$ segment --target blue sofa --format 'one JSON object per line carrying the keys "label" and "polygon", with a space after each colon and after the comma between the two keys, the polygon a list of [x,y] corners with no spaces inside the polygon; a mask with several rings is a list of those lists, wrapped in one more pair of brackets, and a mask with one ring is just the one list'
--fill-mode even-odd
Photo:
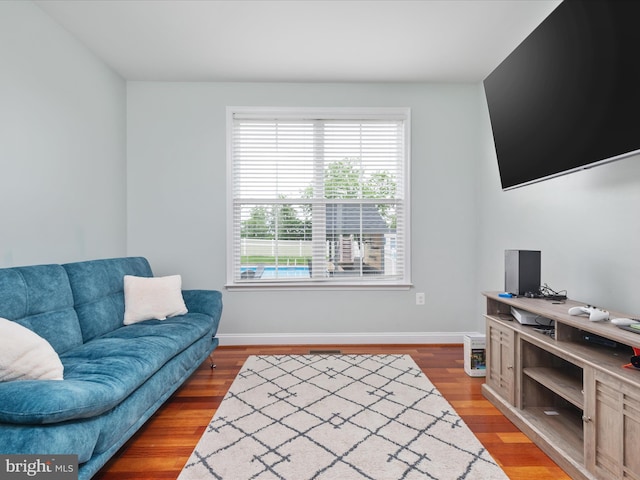
{"label": "blue sofa", "polygon": [[186,290],[182,292],[189,313],[162,320],[150,320],[123,326],[124,305],[123,276],[153,277],[148,260],[140,256],[79,262],[62,265],[40,265],[0,269],[0,316],[23,325],[48,341],[59,356],[64,368],[64,380],[24,380],[0,382],[0,454],[78,454],[79,479],[90,479],[208,357],[218,344],[216,334],[222,310],[221,292],[209,290]]}

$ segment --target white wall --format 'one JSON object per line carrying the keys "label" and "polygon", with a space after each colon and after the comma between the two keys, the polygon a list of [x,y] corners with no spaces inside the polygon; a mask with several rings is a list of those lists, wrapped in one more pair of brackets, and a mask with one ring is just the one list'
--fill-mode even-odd
{"label": "white wall", "polygon": [[[412,188],[412,265],[415,288],[409,291],[224,292],[225,306],[221,332],[228,335],[270,334],[274,336],[326,334],[382,334],[381,340],[444,338],[444,333],[483,330],[481,290],[502,290],[504,283],[504,249],[542,249],[542,280],[556,290],[567,289],[571,298],[640,316],[640,280],[640,167],[639,156],[509,192],[501,192],[487,109],[481,85],[283,84],[171,83],[125,82],[31,2],[0,2],[0,267],[138,254],[148,256],[157,274],[182,273],[187,287],[224,289],[226,258],[225,106],[229,105],[324,106],[408,106],[412,108],[413,165]],[[415,306],[415,291],[427,292],[427,305]]]}
{"label": "white wall", "polygon": [[30,2],[2,1],[0,8],[0,267],[41,263],[57,263],[126,254],[126,180],[125,113],[126,91],[124,80],[115,74],[46,14]]}
{"label": "white wall", "polygon": [[481,202],[478,209],[480,223],[478,253],[478,290],[504,290],[504,249],[533,249],[542,251],[542,281],[555,290],[567,289],[569,298],[640,317],[640,157],[636,156],[598,167],[506,192],[501,191],[497,162],[493,147],[487,107],[483,100],[480,114],[482,163],[479,180]]}
{"label": "white wall", "polygon": [[[362,84],[276,84],[128,82],[128,254],[148,256],[156,275],[182,273],[185,287],[224,289],[226,265],[226,136],[226,106],[381,106],[412,107],[412,266],[415,289],[408,291],[314,291],[224,292],[224,311],[220,331],[226,335],[245,334],[293,335],[398,332],[414,332],[406,338],[416,341],[441,338],[437,332],[469,332],[478,325],[476,278],[476,178],[479,167],[479,98],[482,92],[478,85]],[[426,292],[426,306],[415,306],[415,292]],[[382,337],[392,343],[396,337]]]}

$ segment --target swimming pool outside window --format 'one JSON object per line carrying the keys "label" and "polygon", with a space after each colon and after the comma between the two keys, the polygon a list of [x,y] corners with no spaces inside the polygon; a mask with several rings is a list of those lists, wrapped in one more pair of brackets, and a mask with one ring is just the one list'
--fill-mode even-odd
{"label": "swimming pool outside window", "polygon": [[406,287],[410,284],[408,236],[409,204],[408,200],[409,144],[409,108],[347,109],[317,109],[228,107],[228,246],[227,288],[268,286],[273,287]]}

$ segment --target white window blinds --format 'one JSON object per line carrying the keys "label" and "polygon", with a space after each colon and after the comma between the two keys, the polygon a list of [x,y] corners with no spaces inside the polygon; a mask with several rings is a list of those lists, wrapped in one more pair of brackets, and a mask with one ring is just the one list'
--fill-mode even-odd
{"label": "white window blinds", "polygon": [[231,231],[228,274],[228,285],[257,284],[309,285],[366,284],[408,284],[407,255],[407,232],[408,110],[366,111],[331,111],[240,109],[229,108],[230,227]]}

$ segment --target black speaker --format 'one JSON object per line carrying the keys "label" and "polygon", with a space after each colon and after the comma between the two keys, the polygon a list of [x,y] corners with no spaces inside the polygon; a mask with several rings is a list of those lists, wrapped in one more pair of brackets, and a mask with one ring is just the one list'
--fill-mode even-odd
{"label": "black speaker", "polygon": [[505,292],[517,295],[524,295],[530,293],[537,295],[539,292],[541,284],[541,252],[529,250],[505,250]]}

